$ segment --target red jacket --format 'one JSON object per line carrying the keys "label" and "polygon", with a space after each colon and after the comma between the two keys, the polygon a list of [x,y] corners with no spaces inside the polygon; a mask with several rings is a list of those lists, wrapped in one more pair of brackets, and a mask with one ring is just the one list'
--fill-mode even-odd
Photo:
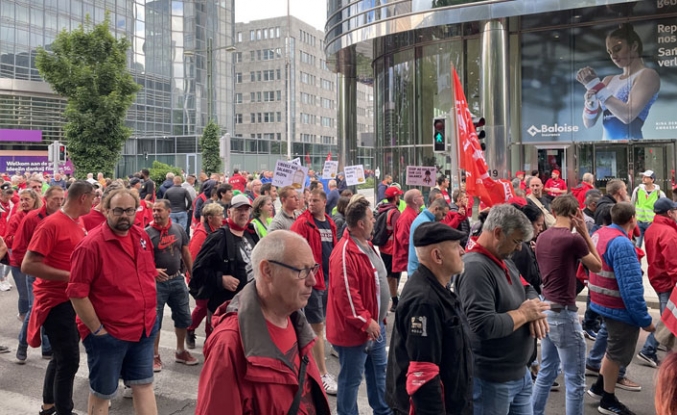
{"label": "red jacket", "polygon": [[457,229],[463,221],[467,220],[467,216],[465,214],[461,215],[458,211],[450,210],[445,217],[441,222],[451,227],[452,228]]}
{"label": "red jacket", "polygon": [[20,268],[32,236],[35,230],[41,221],[48,216],[45,205],[42,207],[28,212],[13,235],[13,243],[11,247],[12,249],[10,257],[10,265],[15,267]]}
{"label": "red jacket", "polygon": [[674,250],[677,245],[677,223],[671,218],[660,215],[656,215],[653,222],[645,232],[645,239],[648,268],[648,277],[652,287],[659,293],[670,292],[674,288],[677,283],[677,255],[674,254]]}
{"label": "red jacket", "polygon": [[411,225],[419,213],[411,207],[407,206],[396,222],[394,228],[394,252],[393,257],[392,272],[401,272],[407,270],[408,262],[408,256]]}
{"label": "red jacket", "polygon": [[[375,270],[369,258],[357,245],[346,230],[343,236],[333,251],[330,260],[330,273],[326,320],[327,340],[334,345],[346,347],[360,346],[368,341],[366,330],[372,319],[378,320],[379,312],[377,296],[379,295],[375,281]],[[370,249],[374,247],[369,243]]]}
{"label": "red jacket", "polygon": [[[238,415],[287,414],[298,388],[298,368],[291,369],[284,355],[275,345],[271,338],[261,311],[255,283],[250,283],[231,300],[218,308],[212,319],[215,329],[204,345],[205,362],[199,380],[196,415]],[[317,415],[329,414],[330,410],[316,363],[311,352],[316,337],[302,313],[296,311],[290,317],[295,329],[301,355],[309,359],[304,390],[317,391],[313,398]]]}
{"label": "red jacket", "polygon": [[[295,220],[290,229],[291,231],[300,235],[307,240],[311,248],[315,262],[321,265],[316,276],[316,284],[313,288],[317,290],[326,290],[325,279],[323,271],[323,266],[322,243],[319,229],[315,225],[312,213],[307,209]],[[337,229],[333,220],[325,213],[325,219],[329,224],[331,228],[333,241],[332,244],[336,248],[337,240]]]}
{"label": "red jacket", "polygon": [[572,189],[572,193],[574,197],[578,200],[580,209],[584,209],[586,207],[585,202],[586,197],[586,193],[590,190],[594,189],[594,186],[586,182],[581,182],[580,185]]}

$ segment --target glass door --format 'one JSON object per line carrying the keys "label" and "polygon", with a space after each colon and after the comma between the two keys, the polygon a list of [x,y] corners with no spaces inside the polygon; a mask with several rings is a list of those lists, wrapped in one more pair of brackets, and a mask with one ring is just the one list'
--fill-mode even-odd
{"label": "glass door", "polygon": [[538,148],[538,174],[540,179],[545,183],[551,176],[552,170],[559,170],[562,179],[567,180],[566,148]]}
{"label": "glass door", "polygon": [[628,169],[629,164],[628,155],[628,147],[624,145],[622,146],[597,146],[595,149],[595,171],[596,187],[602,189],[606,189],[606,183],[610,180],[616,178],[623,180],[630,188]]}
{"label": "glass door", "polygon": [[190,154],[186,154],[186,166],[185,170],[186,174],[190,174],[197,175],[197,155],[194,153]]}

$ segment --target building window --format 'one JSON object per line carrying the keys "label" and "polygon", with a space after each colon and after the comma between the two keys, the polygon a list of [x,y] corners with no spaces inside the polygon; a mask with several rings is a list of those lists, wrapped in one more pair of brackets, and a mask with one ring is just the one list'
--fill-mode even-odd
{"label": "building window", "polygon": [[250,82],[255,82],[256,80],[256,76],[254,71],[251,71],[250,74]]}
{"label": "building window", "polygon": [[235,114],[235,120],[236,124],[241,124],[243,123],[243,119],[242,114]]}
{"label": "building window", "polygon": [[280,121],[281,123],[281,112],[278,112],[276,113],[277,119],[278,124]]}
{"label": "building window", "polygon": [[280,27],[277,27],[275,28],[276,36],[274,37],[279,38],[280,38]]}
{"label": "building window", "polygon": [[276,71],[276,76],[277,80],[280,80],[281,78],[281,71],[282,70],[278,69]]}
{"label": "building window", "polygon": [[243,100],[242,99],[242,93],[236,93],[235,96],[235,101],[237,104],[241,104]]}
{"label": "building window", "polygon": [[262,34],[260,29],[259,28],[256,32],[256,40],[261,40],[262,38]]}
{"label": "building window", "polygon": [[255,102],[255,92],[251,92],[250,95],[250,102]]}
{"label": "building window", "polygon": [[257,102],[261,102],[262,100],[262,96],[261,92],[257,92]]}
{"label": "building window", "polygon": [[276,99],[277,101],[281,101],[281,90],[277,90],[279,91],[275,91],[277,92],[277,96]]}
{"label": "building window", "polygon": [[260,124],[262,121],[262,113],[257,113],[257,119]]}
{"label": "building window", "polygon": [[239,63],[242,62],[242,52],[237,52],[234,54],[235,62],[235,63]]}
{"label": "building window", "polygon": [[242,73],[239,73],[239,72],[235,74],[236,82],[237,83],[239,84],[242,83]]}
{"label": "building window", "polygon": [[255,61],[255,52],[256,51],[252,50],[250,52],[250,61]]}
{"label": "building window", "polygon": [[254,113],[250,113],[250,123],[256,123],[256,114]]}
{"label": "building window", "polygon": [[254,30],[250,30],[250,41],[255,41],[256,39],[256,35]]}
{"label": "building window", "polygon": [[240,43],[242,42],[242,32],[238,32],[237,35],[237,42]]}

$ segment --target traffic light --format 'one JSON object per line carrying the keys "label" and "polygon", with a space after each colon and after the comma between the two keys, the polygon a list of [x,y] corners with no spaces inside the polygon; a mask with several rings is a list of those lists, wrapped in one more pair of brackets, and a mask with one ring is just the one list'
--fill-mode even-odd
{"label": "traffic light", "polygon": [[434,118],[433,123],[433,142],[434,152],[441,153],[447,150],[445,130],[445,120],[444,116],[439,118]]}
{"label": "traffic light", "polygon": [[67,160],[67,149],[65,145],[61,144],[60,144],[58,148],[58,162],[63,163],[65,163]]}
{"label": "traffic light", "polygon": [[479,142],[482,150],[485,151],[486,149],[486,145],[484,141],[481,141],[486,138],[486,134],[483,128],[485,125],[485,119],[482,117],[473,117],[473,123],[477,136]]}

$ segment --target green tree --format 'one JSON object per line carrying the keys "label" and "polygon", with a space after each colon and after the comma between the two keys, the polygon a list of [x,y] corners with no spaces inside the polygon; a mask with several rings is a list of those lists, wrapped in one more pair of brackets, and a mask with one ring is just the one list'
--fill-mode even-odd
{"label": "green tree", "polygon": [[76,177],[84,178],[88,172],[102,172],[107,175],[111,175],[121,154],[122,146],[131,134],[131,129],[125,126],[126,114],[140,88],[127,69],[127,51],[131,44],[126,38],[116,39],[109,30],[109,15],[101,24],[92,27],[88,16],[87,22],[71,32],[63,31],[58,34],[49,52],[40,46],[37,51],[36,65],[42,78],[49,83],[54,91],[68,100],[65,113],[66,124],[64,128],[70,157],[76,169]]}
{"label": "green tree", "polygon": [[202,160],[203,170],[209,175],[220,171],[221,161],[219,149],[220,129],[212,120],[210,120],[204,131],[200,141],[200,148],[202,155]]}
{"label": "green tree", "polygon": [[155,187],[156,189],[165,181],[167,173],[171,172],[175,175],[181,175],[181,169],[178,167],[169,165],[155,160],[149,170],[150,175],[150,179],[154,181],[156,185]]}

